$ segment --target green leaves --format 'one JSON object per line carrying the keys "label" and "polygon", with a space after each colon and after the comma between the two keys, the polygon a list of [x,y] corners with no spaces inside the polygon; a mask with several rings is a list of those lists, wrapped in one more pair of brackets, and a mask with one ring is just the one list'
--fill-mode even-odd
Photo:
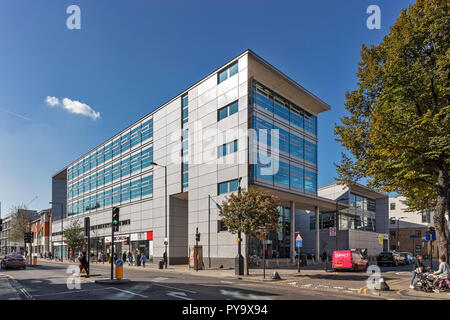
{"label": "green leaves", "polygon": [[83,228],[80,221],[78,220],[72,220],[68,226],[68,227],[64,229],[64,237],[67,244],[68,248],[70,248],[74,251],[81,249],[84,242],[84,237]]}
{"label": "green leaves", "polygon": [[278,206],[280,206],[280,202],[278,198],[261,190],[253,189],[236,194],[234,193],[227,197],[227,200],[222,203],[222,209],[219,213],[228,229],[232,233],[242,232],[247,235],[252,236],[257,236],[258,232],[265,226],[267,230],[278,230],[279,226],[278,223],[279,215]]}

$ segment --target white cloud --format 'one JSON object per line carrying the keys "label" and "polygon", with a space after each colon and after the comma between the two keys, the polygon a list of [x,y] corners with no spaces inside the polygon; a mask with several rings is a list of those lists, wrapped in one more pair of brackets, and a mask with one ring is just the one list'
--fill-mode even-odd
{"label": "white cloud", "polygon": [[82,103],[78,101],[74,101],[68,98],[64,98],[62,101],[63,106],[67,111],[71,113],[84,115],[89,117],[94,120],[96,120],[100,117],[100,113],[92,109],[89,105]]}
{"label": "white cloud", "polygon": [[45,101],[48,105],[53,107],[60,106],[70,113],[83,115],[89,117],[94,120],[100,119],[100,113],[94,110],[88,105],[84,103],[74,100],[67,98],[62,98],[62,106],[58,98],[54,97],[47,96]]}
{"label": "white cloud", "polygon": [[59,99],[53,96],[54,97],[47,96],[45,101],[48,105],[53,107],[60,104]]}

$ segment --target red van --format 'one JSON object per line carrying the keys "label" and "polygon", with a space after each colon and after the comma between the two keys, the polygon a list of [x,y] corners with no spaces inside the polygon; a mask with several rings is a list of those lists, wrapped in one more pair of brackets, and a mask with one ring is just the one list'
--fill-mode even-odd
{"label": "red van", "polygon": [[363,270],[363,271],[367,270],[369,262],[361,256],[360,252],[355,250],[343,250],[339,251],[334,251],[332,258],[332,266],[333,270],[347,270],[358,271]]}

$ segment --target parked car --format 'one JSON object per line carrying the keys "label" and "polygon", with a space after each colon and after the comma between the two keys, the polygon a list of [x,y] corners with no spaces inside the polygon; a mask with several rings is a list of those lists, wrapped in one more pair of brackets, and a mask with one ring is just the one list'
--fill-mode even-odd
{"label": "parked car", "polygon": [[7,254],[1,261],[0,265],[2,269],[13,268],[21,268],[25,269],[26,267],[26,261],[24,257],[22,255],[18,254]]}
{"label": "parked car", "polygon": [[359,251],[353,250],[342,250],[338,251],[334,251],[332,257],[332,267],[334,271],[341,270],[353,270],[351,271],[367,270],[369,264],[368,260],[363,258]]}
{"label": "parked car", "polygon": [[399,253],[391,251],[386,251],[388,252],[381,252],[377,257],[377,265],[380,266],[386,265],[393,266],[397,266],[403,264],[405,264],[405,258],[401,256],[400,255]]}

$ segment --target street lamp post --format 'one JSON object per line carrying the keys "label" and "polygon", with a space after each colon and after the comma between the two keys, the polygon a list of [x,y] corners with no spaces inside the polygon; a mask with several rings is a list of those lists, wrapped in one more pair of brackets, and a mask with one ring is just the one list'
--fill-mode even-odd
{"label": "street lamp post", "polygon": [[210,211],[210,203],[211,199],[215,203],[218,210],[222,210],[222,208],[208,193],[208,254],[209,268],[211,268],[210,248]]}
{"label": "street lamp post", "polygon": [[167,259],[168,261],[167,254],[167,246],[166,242],[167,236],[167,166],[161,165],[154,162],[151,162],[151,164],[157,166],[164,167],[165,173],[165,249],[164,262],[166,270],[167,268]]}
{"label": "street lamp post", "polygon": [[64,216],[63,211],[63,203],[57,202],[49,202],[49,204],[57,204],[61,205],[61,239],[60,260],[63,261],[63,247],[64,243],[63,238],[64,233],[63,226],[63,220]]}

